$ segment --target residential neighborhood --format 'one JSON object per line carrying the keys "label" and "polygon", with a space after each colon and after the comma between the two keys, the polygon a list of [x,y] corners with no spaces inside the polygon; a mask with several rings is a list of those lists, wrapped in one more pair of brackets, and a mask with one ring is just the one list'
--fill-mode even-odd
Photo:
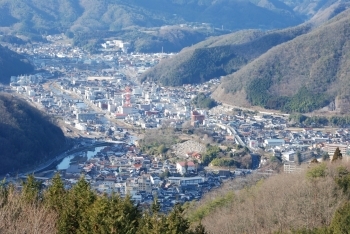
{"label": "residential neighborhood", "polygon": [[[176,204],[200,199],[206,192],[219,187],[227,180],[253,173],[266,173],[274,170],[267,165],[278,157],[286,172],[291,173],[301,170],[299,164],[305,164],[315,158],[320,162],[327,153],[330,160],[336,148],[340,149],[346,161],[349,157],[350,128],[304,128],[291,123],[288,114],[253,111],[220,104],[211,109],[200,109],[193,105],[192,101],[199,93],[209,97],[213,88],[220,84],[220,79],[214,79],[201,84],[176,87],[164,87],[151,82],[139,83],[138,76],[162,60],[169,58],[172,54],[161,53],[151,54],[136,54],[128,52],[128,42],[113,40],[103,43],[99,54],[88,54],[81,49],[64,42],[60,35],[46,37],[52,43],[17,46],[16,51],[25,55],[34,63],[39,72],[35,74],[11,77],[10,87],[7,91],[23,98],[36,107],[56,118],[67,136],[76,139],[79,144],[88,144],[98,142],[108,142],[108,146],[100,147],[96,153],[76,152],[68,155],[81,160],[72,160],[63,168],[57,168],[68,187],[77,182],[81,175],[91,184],[92,188],[102,194],[119,193],[122,197],[130,195],[134,201],[144,206],[149,206],[157,198],[160,202],[162,211],[167,212]],[[140,141],[149,129],[170,128],[191,135],[189,139],[178,142],[168,149],[174,157],[166,160],[161,154],[150,155],[140,150]],[[215,167],[209,163],[207,167],[202,166],[203,156],[210,144],[225,147],[227,154],[234,156],[241,153],[241,149],[246,150],[248,162],[232,167]],[[204,132],[203,136],[196,138],[192,136],[196,130]],[[40,177],[49,179],[49,176],[41,171]]]}

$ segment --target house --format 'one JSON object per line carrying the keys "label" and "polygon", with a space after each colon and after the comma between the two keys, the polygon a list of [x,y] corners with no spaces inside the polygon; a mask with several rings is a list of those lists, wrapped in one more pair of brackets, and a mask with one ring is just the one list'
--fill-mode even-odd
{"label": "house", "polygon": [[281,146],[285,144],[285,140],[283,139],[265,139],[264,142],[264,147],[268,148],[272,148],[277,146]]}
{"label": "house", "polygon": [[170,183],[172,183],[183,186],[192,185],[198,185],[200,183],[204,182],[204,178],[202,177],[169,177],[168,179]]}
{"label": "house", "polygon": [[282,154],[282,158],[285,160],[290,162],[294,162],[295,160],[296,152],[292,151],[288,151],[290,152],[285,152]]}
{"label": "house", "polygon": [[191,161],[184,161],[180,162],[177,162],[176,165],[177,172],[181,174],[185,174],[187,172],[191,171],[195,171],[196,167],[196,165]]}

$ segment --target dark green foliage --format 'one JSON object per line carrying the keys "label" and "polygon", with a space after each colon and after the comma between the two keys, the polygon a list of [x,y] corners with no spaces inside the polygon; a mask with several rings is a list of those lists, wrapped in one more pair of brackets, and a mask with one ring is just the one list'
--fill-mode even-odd
{"label": "dark green foliage", "polygon": [[289,118],[289,120],[294,121],[298,124],[302,124],[308,126],[319,126],[319,127],[331,125],[334,126],[341,126],[339,127],[350,125],[350,116],[346,115],[347,116],[333,116],[329,117],[321,116],[314,116],[310,117],[300,114],[291,114]]}
{"label": "dark green foliage", "polygon": [[64,203],[65,205],[67,192],[65,189],[59,173],[56,173],[51,182],[52,183],[49,187],[45,192],[44,194],[44,198],[46,205],[55,211],[59,213],[63,212]]}
{"label": "dark green foliage", "polygon": [[184,211],[181,205],[177,204],[173,209],[169,215],[167,217],[165,224],[167,228],[166,234],[173,234],[182,233],[187,234],[185,233],[190,233],[189,230],[190,224],[188,220],[184,217]]}
{"label": "dark green foliage", "polygon": [[343,166],[339,166],[341,167],[337,168],[337,175],[335,179],[335,180],[338,185],[343,191],[345,193],[349,193],[350,191],[350,174],[348,170]]}
{"label": "dark green foliage", "polygon": [[200,93],[192,100],[192,104],[196,107],[202,109],[210,109],[216,106],[218,106],[217,105],[216,101],[208,96],[207,97],[204,93]]}
{"label": "dark green foliage", "polygon": [[66,201],[64,204],[63,210],[61,211],[59,220],[58,221],[58,225],[59,233],[76,233],[80,229],[83,222],[85,218],[85,212],[90,209],[92,205],[95,201],[97,197],[92,191],[88,182],[85,181],[84,177],[81,177],[77,184],[69,191],[66,197]]}
{"label": "dark green foliage", "polygon": [[202,164],[206,166],[210,164],[210,162],[216,158],[221,151],[221,149],[217,146],[208,145],[207,148],[206,153],[203,155],[202,160]]}
{"label": "dark green foliage", "polygon": [[29,175],[26,180],[22,182],[22,198],[27,202],[35,203],[40,197],[40,192],[42,185],[42,183],[41,182],[36,180],[33,175]]}
{"label": "dark green foliage", "polygon": [[251,81],[247,88],[247,98],[249,102],[253,105],[262,106],[266,106],[267,104],[276,106],[280,106],[280,103],[274,103],[272,104],[270,99],[274,98],[272,97],[268,94],[268,89],[271,87],[272,83],[271,79],[265,78],[266,79],[261,78],[259,79],[255,79]]}
{"label": "dark green foliage", "polygon": [[326,94],[321,94],[317,95],[309,90],[305,87],[302,87],[296,94],[291,97],[283,96],[277,96],[269,93],[269,89],[273,84],[272,80],[268,77],[264,77],[266,78],[254,79],[248,84],[246,89],[248,101],[253,105],[261,106],[268,109],[278,109],[288,113],[295,112],[303,113],[312,111],[323,107],[329,104],[329,99]]}
{"label": "dark green foliage", "polygon": [[0,83],[7,84],[9,84],[11,76],[15,76],[23,74],[27,74],[33,72],[34,70],[33,66],[30,63],[25,57],[14,52],[0,45]]}
{"label": "dark green foliage", "polygon": [[50,121],[49,117],[44,115],[36,109],[20,99],[3,94],[0,94],[0,155],[2,160],[0,166],[0,174],[4,174],[22,169],[26,167],[35,165],[35,163],[41,162],[49,159],[55,155],[58,151],[64,147],[65,143],[65,138],[61,129],[55,125]]}
{"label": "dark green foliage", "polygon": [[330,227],[331,233],[340,234],[346,234],[350,233],[350,203],[348,200],[342,207],[337,210],[334,216]]}
{"label": "dark green foliage", "polygon": [[337,147],[334,153],[332,158],[332,162],[334,162],[338,160],[341,160],[342,158],[342,154],[339,149],[339,147]]}
{"label": "dark green foliage", "polygon": [[112,195],[111,197],[103,196],[97,197],[96,201],[89,207],[85,211],[83,215],[83,219],[79,227],[78,233],[123,233],[128,234],[137,233],[139,226],[139,221],[141,217],[141,213],[138,209],[138,207],[133,204],[129,197],[122,199],[116,195]]}
{"label": "dark green foliage", "polygon": [[313,93],[310,89],[309,91],[306,87],[302,87],[295,95],[290,98],[284,97],[278,97],[284,99],[285,98],[286,103],[278,108],[273,108],[275,107],[271,106],[272,109],[281,109],[282,111],[289,112],[296,112],[303,113],[310,112],[328,105],[329,103],[330,98],[325,94],[319,94]]}
{"label": "dark green foliage", "polygon": [[[192,232],[189,221],[184,215],[184,210],[180,205],[176,205],[172,211],[168,214],[159,214],[160,205],[156,199],[150,210],[146,210],[142,211],[129,197],[123,198],[116,194],[106,195],[99,196],[91,190],[89,183],[82,177],[69,191],[65,189],[58,173],[53,178],[52,184],[45,190],[41,191],[41,183],[37,182],[33,176],[29,176],[23,184],[22,192],[20,194],[20,200],[24,201],[23,206],[28,204],[38,208],[42,207],[49,208],[46,212],[50,212],[57,215],[57,218],[50,221],[52,226],[57,228],[57,233],[71,234],[75,233],[136,234],[157,234],[161,233],[170,234],[201,234],[206,233],[204,227],[200,224],[195,227]],[[6,196],[10,193],[13,199],[14,193],[10,191],[8,187],[0,183],[0,210],[7,201]],[[39,199],[42,192],[44,194],[43,199]],[[21,203],[20,206],[15,209],[21,210]]]}
{"label": "dark green foliage", "polygon": [[217,158],[213,160],[212,159],[211,164],[214,166],[225,167],[229,167],[234,166],[239,167],[240,165],[241,164],[233,159],[221,158]]}

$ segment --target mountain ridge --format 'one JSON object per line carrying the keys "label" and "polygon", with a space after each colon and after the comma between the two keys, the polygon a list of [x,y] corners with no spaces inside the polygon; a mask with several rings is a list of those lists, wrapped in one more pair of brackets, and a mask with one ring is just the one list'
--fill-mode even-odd
{"label": "mountain ridge", "polygon": [[0,157],[2,161],[0,168],[0,175],[19,170],[29,166],[32,166],[41,161],[47,160],[60,150],[65,144],[65,138],[61,129],[52,123],[48,116],[44,115],[36,109],[24,101],[16,97],[4,93],[0,93]]}
{"label": "mountain ridge", "polygon": [[30,62],[22,55],[20,55],[12,51],[7,48],[0,45],[0,83],[7,84],[9,84],[11,76],[15,76],[23,74],[27,74],[33,72],[34,68]]}
{"label": "mountain ridge", "polygon": [[[336,110],[340,112],[347,112],[350,94],[349,83],[348,67],[350,63],[348,57],[350,53],[350,46],[348,40],[350,36],[350,10],[347,10],[325,24],[312,31],[271,49],[235,73],[224,78],[223,82],[213,94],[213,96],[220,101],[230,104],[246,106],[256,105],[273,109],[281,109],[288,112],[308,112],[325,107],[329,104],[335,105],[335,109],[330,107],[328,110]],[[303,109],[296,108],[302,101],[307,106]],[[297,100],[299,95],[304,96],[304,100]],[[318,96],[317,100],[313,100],[312,96]],[[293,104],[293,108],[289,106]]]}
{"label": "mountain ridge", "polygon": [[180,85],[190,83],[201,83],[213,78],[227,75],[238,70],[245,65],[271,48],[277,45],[290,40],[309,31],[311,28],[306,25],[303,25],[281,30],[263,32],[265,31],[252,30],[242,31],[228,35],[221,36],[207,40],[189,48],[185,48],[177,55],[170,59],[162,61],[154,67],[141,76],[141,81],[151,80],[166,85]]}

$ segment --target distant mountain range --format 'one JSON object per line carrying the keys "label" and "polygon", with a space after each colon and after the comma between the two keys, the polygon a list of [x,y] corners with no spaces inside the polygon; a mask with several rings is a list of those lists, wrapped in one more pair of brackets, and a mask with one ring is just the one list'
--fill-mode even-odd
{"label": "distant mountain range", "polygon": [[[145,1],[141,0],[107,0],[103,1],[97,0],[49,0],[45,1],[35,0],[0,0],[0,32],[5,34],[16,33],[27,36],[30,40],[40,40],[41,35],[60,33],[65,33],[75,39],[75,43],[93,48],[100,38],[115,37],[136,42],[132,45],[131,50],[143,52],[160,52],[162,45],[166,52],[178,51],[184,47],[203,41],[206,37],[229,33],[225,30],[256,29],[271,29],[284,28],[297,25],[312,17],[334,0],[301,0],[297,1],[285,0],[160,0]],[[173,35],[169,29],[164,30],[159,28],[168,25],[180,25],[182,24],[190,24],[192,29],[177,29]],[[205,28],[204,32],[199,28]]]}
{"label": "distant mountain range", "polygon": [[23,56],[16,53],[2,46],[0,46],[0,83],[7,84],[10,82],[10,78],[11,76],[15,76],[23,74],[27,74],[33,72],[34,68],[30,62]]}
{"label": "distant mountain range", "polygon": [[350,18],[348,8],[350,4],[347,0],[328,2],[325,7],[316,12],[310,20],[298,26],[280,30],[265,31],[255,30],[247,30],[208,39],[191,47],[183,49],[179,54],[168,60],[164,60],[141,77],[141,81],[152,81],[166,85],[180,85],[188,83],[200,83],[210,79],[224,76],[222,85],[212,94],[218,101],[239,106],[261,106],[268,109],[277,109],[289,112],[308,112],[327,107],[323,110],[334,110],[342,112],[348,112],[350,93],[347,68],[350,63],[348,59],[348,29]]}
{"label": "distant mountain range", "polygon": [[129,27],[137,26],[142,27],[155,27],[192,22],[208,23],[216,27],[223,27],[231,29],[258,28],[279,28],[298,24],[302,22],[304,17],[311,12],[303,12],[292,10],[296,4],[289,2],[289,6],[282,1],[272,0],[251,1],[247,0],[153,0],[146,1],[138,0],[108,0],[104,1],[96,0],[62,0],[58,1],[52,0],[45,1],[35,0],[0,0],[0,27],[9,27],[16,31],[42,33],[51,33],[64,32],[68,30],[75,32],[79,31],[104,30],[117,31]]}
{"label": "distant mountain range", "polygon": [[17,170],[25,168],[27,166],[32,166],[39,162],[50,159],[48,157],[53,157],[65,144],[65,138],[61,129],[53,124],[49,118],[24,101],[7,94],[0,93],[0,157],[1,161],[0,168],[0,176],[9,172],[17,172]]}
{"label": "distant mountain range", "polygon": [[191,83],[201,83],[211,79],[233,73],[254,59],[266,52],[273,47],[282,43],[290,40],[311,30],[311,26],[299,26],[290,29],[275,31],[245,30],[227,35],[212,38],[185,49],[175,56],[170,59],[161,61],[162,62],[142,75],[141,81],[154,81],[163,85],[167,85],[174,86]]}

